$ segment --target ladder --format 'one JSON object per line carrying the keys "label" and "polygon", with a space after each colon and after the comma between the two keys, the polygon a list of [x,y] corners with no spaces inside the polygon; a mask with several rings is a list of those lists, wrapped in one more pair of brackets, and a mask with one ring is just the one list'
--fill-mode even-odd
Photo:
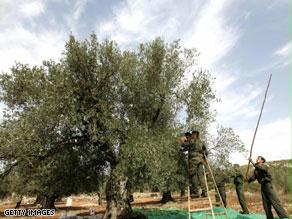
{"label": "ladder", "polygon": [[[216,219],[216,215],[225,215],[226,219],[228,219],[228,216],[227,211],[223,203],[223,201],[218,189],[213,173],[211,168],[209,164],[205,155],[204,153],[204,156],[205,160],[213,181],[216,192],[218,195],[220,199],[220,202],[223,208],[224,208],[224,212],[215,213],[213,209],[213,206],[210,194],[209,188],[208,186],[206,173],[204,165],[203,164],[204,178],[207,191],[207,199],[209,206],[208,208],[192,209],[191,208],[191,202],[190,187],[190,183],[188,183],[188,219],[191,219],[191,214],[192,212],[205,211],[203,210],[207,211],[211,210],[211,212],[206,214],[206,218],[208,218],[208,215],[212,214],[212,219]],[[201,202],[206,200],[206,198],[199,198],[195,200],[201,203]]]}

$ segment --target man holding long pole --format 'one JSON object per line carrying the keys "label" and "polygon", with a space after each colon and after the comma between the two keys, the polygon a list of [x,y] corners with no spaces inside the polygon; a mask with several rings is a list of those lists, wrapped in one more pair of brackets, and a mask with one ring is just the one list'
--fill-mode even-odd
{"label": "man holding long pole", "polygon": [[249,163],[250,161],[253,165],[255,169],[253,174],[248,180],[249,183],[255,180],[257,180],[261,185],[261,191],[263,204],[267,219],[274,219],[271,208],[273,206],[279,217],[280,218],[288,218],[288,216],[279,199],[271,184],[272,180],[272,177],[268,170],[268,168],[266,164],[265,163],[266,159],[261,156],[258,156],[255,164],[251,158],[249,158]]}
{"label": "man holding long pole", "polygon": [[280,218],[288,218],[287,214],[282,206],[280,201],[277,196],[271,184],[272,178],[265,163],[265,159],[263,157],[259,156],[258,157],[255,164],[251,159],[252,155],[252,152],[257,132],[262,114],[266,99],[272,76],[270,74],[269,79],[265,93],[264,99],[262,104],[260,113],[258,119],[252,142],[250,150],[250,155],[248,159],[249,161],[246,173],[246,179],[248,174],[249,168],[249,164],[252,163],[255,168],[253,176],[249,178],[248,182],[253,182],[251,181],[257,180],[261,185],[261,190],[263,203],[265,212],[268,219],[272,219],[273,215],[271,209],[272,205],[275,209],[277,213]]}

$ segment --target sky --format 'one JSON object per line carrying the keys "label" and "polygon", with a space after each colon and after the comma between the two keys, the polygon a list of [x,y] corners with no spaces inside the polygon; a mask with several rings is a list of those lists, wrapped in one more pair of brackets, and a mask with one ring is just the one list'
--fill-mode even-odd
{"label": "sky", "polygon": [[[291,159],[291,7],[291,0],[252,0],[248,1],[240,0],[222,0],[218,1],[206,0],[119,0],[0,0],[0,73],[7,72],[16,61],[33,65],[41,65],[43,60],[59,60],[70,32],[80,39],[87,38],[91,33],[95,32],[100,40],[108,38],[114,40],[123,48],[136,48],[139,43],[149,41],[159,36],[168,42],[179,39],[184,47],[195,48],[200,52],[199,65],[204,69],[208,69],[215,79],[214,84],[216,95],[221,101],[212,104],[212,109],[217,110],[217,122],[223,126],[233,128],[243,141],[247,150],[249,150],[269,75],[273,74],[267,100],[255,142],[252,159],[261,154],[268,160]],[[247,163],[247,155],[235,154],[231,157],[234,163]],[[4,105],[0,103],[1,110]]]}

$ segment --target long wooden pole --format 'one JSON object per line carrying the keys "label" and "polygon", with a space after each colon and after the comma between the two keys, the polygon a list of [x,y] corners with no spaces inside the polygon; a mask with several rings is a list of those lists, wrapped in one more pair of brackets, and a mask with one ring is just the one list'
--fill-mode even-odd
{"label": "long wooden pole", "polygon": [[205,184],[207,191],[208,198],[211,210],[212,218],[215,219],[215,216],[212,204],[212,202],[209,191],[207,180],[206,173],[204,165],[203,166],[204,176]]}
{"label": "long wooden pole", "polygon": [[[252,142],[250,150],[249,158],[251,158],[252,154],[253,147],[257,132],[260,121],[262,114],[266,99],[267,95],[271,80],[272,76],[272,74],[270,74],[269,79],[265,93],[264,99],[262,104],[260,113],[257,121],[256,128],[254,133]],[[249,170],[250,160],[248,163],[246,174],[246,178],[247,178]]]}
{"label": "long wooden pole", "polygon": [[188,183],[188,219],[191,219],[191,212],[190,209],[191,211],[190,200],[190,186]]}
{"label": "long wooden pole", "polygon": [[215,178],[213,174],[213,172],[205,154],[204,155],[204,156],[206,163],[211,175],[214,185],[217,195],[218,194],[221,204],[224,209],[224,213],[225,213],[227,219],[228,219],[228,214],[226,208],[224,204],[218,188],[216,182]]}

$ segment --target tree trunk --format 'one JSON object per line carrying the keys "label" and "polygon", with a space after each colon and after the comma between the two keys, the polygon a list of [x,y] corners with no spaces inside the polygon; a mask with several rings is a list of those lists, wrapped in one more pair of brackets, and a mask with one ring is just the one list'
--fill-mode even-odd
{"label": "tree trunk", "polygon": [[36,199],[35,204],[36,205],[40,204],[42,209],[56,209],[54,203],[55,205],[55,200],[60,196],[56,195],[38,195]]}
{"label": "tree trunk", "polygon": [[106,185],[106,199],[107,203],[105,215],[104,215],[103,219],[112,219],[125,218],[129,218],[132,213],[132,211],[129,199],[129,194],[127,186],[128,181],[127,177],[124,176],[115,169],[113,169],[111,173],[111,175]]}
{"label": "tree trunk", "polygon": [[15,209],[21,208],[20,207],[21,203],[23,198],[22,194],[16,204]]}
{"label": "tree trunk", "polygon": [[52,196],[48,196],[47,199],[45,206],[43,206],[43,208],[48,209],[56,209],[54,203],[55,205],[55,201],[57,198],[57,196],[53,195]]}
{"label": "tree trunk", "polygon": [[101,191],[99,191],[97,192],[98,198],[98,205],[101,206],[102,204],[102,195]]}
{"label": "tree trunk", "polygon": [[44,198],[45,197],[41,195],[37,195],[36,199],[34,203],[35,206],[39,204],[41,205],[43,201]]}
{"label": "tree trunk", "polygon": [[181,189],[180,192],[180,197],[184,197],[185,195],[185,189]]}
{"label": "tree trunk", "polygon": [[161,203],[166,203],[170,201],[173,201],[173,199],[171,195],[171,191],[166,191],[168,192],[163,192],[162,199],[161,198]]}

